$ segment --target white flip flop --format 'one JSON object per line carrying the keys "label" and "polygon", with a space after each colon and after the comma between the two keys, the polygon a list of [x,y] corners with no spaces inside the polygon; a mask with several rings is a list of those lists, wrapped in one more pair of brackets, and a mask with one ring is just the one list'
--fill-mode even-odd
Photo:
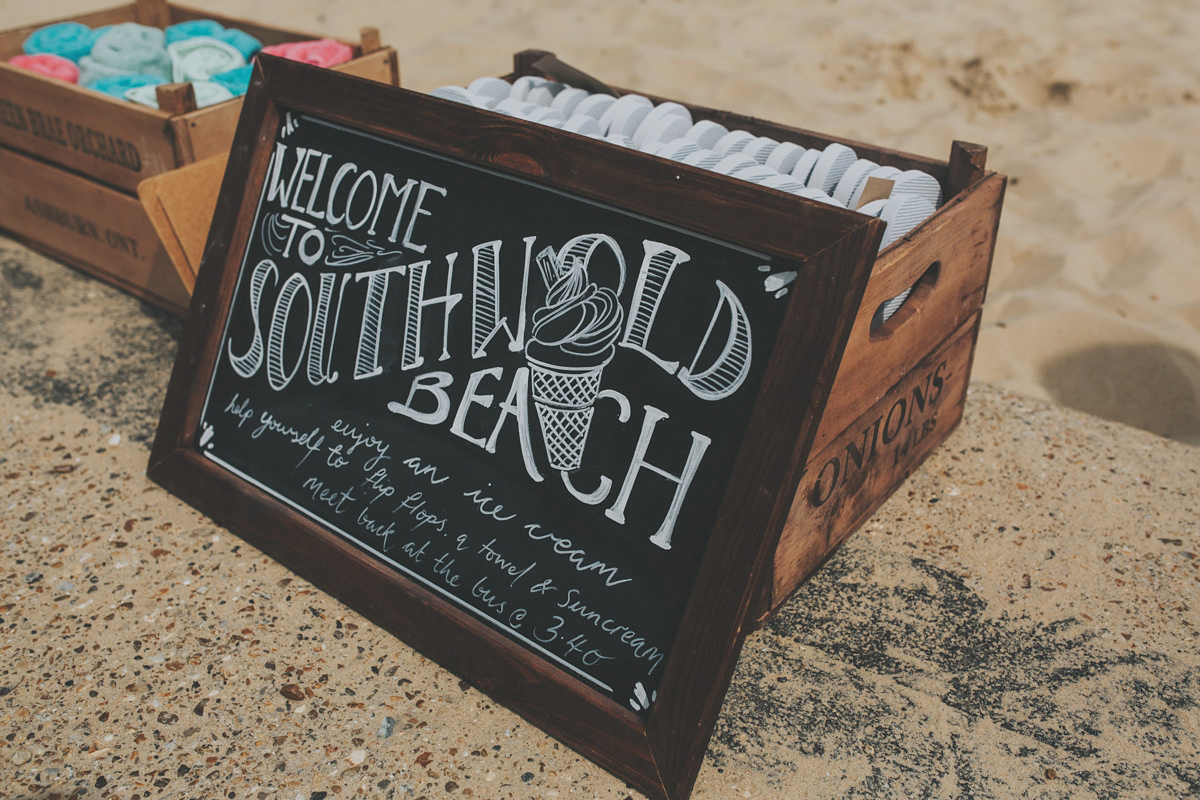
{"label": "white flip flop", "polygon": [[518,77],[512,84],[509,95],[509,97],[520,100],[525,100],[533,88],[550,83],[547,79],[536,76],[527,76]]}
{"label": "white flip flop", "polygon": [[857,159],[855,152],[848,146],[835,142],[828,145],[822,152],[815,165],[807,183],[810,187],[817,188],[827,193],[831,193],[844,173]]}
{"label": "white flip flop", "polygon": [[733,177],[751,182],[760,184],[769,178],[778,176],[779,173],[761,164],[756,163],[751,166],[746,167],[736,170],[729,174]]}
{"label": "white flip flop", "polygon": [[766,187],[789,193],[796,193],[797,191],[805,189],[804,185],[795,179],[788,175],[776,172],[774,175],[768,177],[759,183]]}
{"label": "white flip flop", "polygon": [[711,149],[722,154],[729,155],[738,152],[756,137],[747,131],[741,129],[730,131],[721,137]]}
{"label": "white flip flop", "polygon": [[687,156],[701,149],[698,144],[684,137],[680,137],[664,143],[662,148],[659,151],[659,155],[677,161],[681,161]]}
{"label": "white flip flop", "polygon": [[493,105],[503,99],[510,96],[512,85],[503,79],[489,76],[484,76],[473,81],[466,87],[469,92],[480,97],[488,98],[492,101]]}
{"label": "white flip flop", "polygon": [[753,159],[761,165],[765,165],[767,160],[771,154],[781,143],[771,137],[761,136],[757,136],[745,145],[740,152],[748,157]]}
{"label": "white flip flop", "polygon": [[740,153],[734,153],[732,154],[725,154],[721,161],[714,166],[712,170],[726,175],[730,175],[739,170],[754,166],[760,166],[753,159],[747,158]]}
{"label": "white flip flop", "polygon": [[712,150],[703,148],[689,154],[682,159],[682,163],[694,166],[707,170],[712,170],[725,156]]}
{"label": "white flip flop", "polygon": [[[655,105],[641,125],[651,127],[656,126],[659,120],[667,118],[676,118],[682,121],[684,131],[690,128],[693,122],[690,111],[684,105],[671,101],[665,101]],[[642,144],[639,136],[641,128],[634,135],[635,143]]]}
{"label": "white flip flop", "polygon": [[565,84],[551,81],[544,84],[532,88],[525,99],[530,102],[545,106],[550,106],[558,94],[568,88]]}
{"label": "white flip flop", "polygon": [[709,120],[701,120],[694,123],[685,136],[699,145],[702,149],[713,149],[718,141],[730,131],[722,124]]}
{"label": "white flip flop", "polygon": [[924,198],[913,194],[894,194],[885,201],[878,218],[888,223],[880,246],[881,250],[906,235],[935,213],[936,209],[933,204]]}
{"label": "white flip flop", "polygon": [[616,102],[617,98],[611,95],[600,93],[594,93],[588,95],[575,106],[574,111],[575,114],[585,114],[599,121],[604,112]]}
{"label": "white flip flop", "polygon": [[880,198],[869,202],[856,209],[858,212],[870,217],[878,217],[882,211],[886,203],[888,198]]}
{"label": "white flip flop", "polygon": [[804,151],[797,160],[795,165],[790,173],[792,177],[802,182],[807,186],[810,176],[823,151],[813,148]]}
{"label": "white flip flop", "polygon": [[633,136],[636,145],[643,147],[653,141],[663,142],[682,137],[691,127],[690,122],[686,119],[677,115],[661,115],[654,119],[653,111],[643,121]]}
{"label": "white flip flop", "polygon": [[871,171],[878,168],[878,164],[868,159],[858,159],[846,169],[832,193],[834,197],[844,204],[849,204],[852,196],[868,178]]}
{"label": "white flip flop", "polygon": [[513,97],[509,97],[500,101],[494,106],[492,110],[511,116],[521,117],[540,107],[538,106]]}
{"label": "white flip flop", "polygon": [[653,103],[646,97],[636,94],[627,94],[619,98],[605,110],[599,120],[600,127],[608,134],[616,134],[631,137],[638,125],[653,108]]}
{"label": "white flip flop", "polygon": [[893,178],[894,185],[892,190],[894,194],[912,194],[922,197],[932,204],[935,208],[941,205],[942,197],[941,186],[933,176],[921,170],[915,169],[909,169],[901,172]]}
{"label": "white flip flop", "polygon": [[554,127],[560,127],[566,120],[559,114],[547,106],[542,106],[538,105],[532,110],[523,115],[524,118],[530,121]]}
{"label": "white flip flop", "polygon": [[563,130],[587,136],[601,136],[602,132],[598,122],[591,116],[584,114],[573,114],[562,126]]}
{"label": "white flip flop", "polygon": [[586,90],[573,87],[567,87],[555,95],[550,105],[554,110],[568,119],[574,114],[577,106],[590,95]]}
{"label": "white flip flop", "polygon": [[767,158],[765,165],[774,169],[780,173],[790,174],[801,156],[806,149],[792,142],[783,142],[773,149]]}

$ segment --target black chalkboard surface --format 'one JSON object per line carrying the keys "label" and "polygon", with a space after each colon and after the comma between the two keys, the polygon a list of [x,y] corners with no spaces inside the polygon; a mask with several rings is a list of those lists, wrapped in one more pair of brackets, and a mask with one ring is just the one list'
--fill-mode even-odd
{"label": "black chalkboard surface", "polygon": [[689,792],[740,645],[746,610],[791,492],[866,275],[873,229],[866,222],[756,191],[599,142],[288,62],[263,58],[247,100],[148,472],[154,479],[651,795],[676,798]]}

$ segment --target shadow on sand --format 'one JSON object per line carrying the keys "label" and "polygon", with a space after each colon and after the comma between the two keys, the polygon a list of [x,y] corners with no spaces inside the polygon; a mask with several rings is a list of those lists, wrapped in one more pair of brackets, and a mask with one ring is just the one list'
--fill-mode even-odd
{"label": "shadow on sand", "polygon": [[1189,352],[1172,346],[1152,344],[1122,345],[1117,344],[1085,349],[1048,362],[1041,370],[1041,381],[1055,401],[1066,406],[1189,444],[1200,445],[1200,359]]}

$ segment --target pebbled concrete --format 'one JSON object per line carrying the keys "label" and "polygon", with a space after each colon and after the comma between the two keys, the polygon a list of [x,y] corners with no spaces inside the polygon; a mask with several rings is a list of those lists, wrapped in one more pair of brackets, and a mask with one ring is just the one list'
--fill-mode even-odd
{"label": "pebbled concrete", "polygon": [[[0,464],[0,793],[11,798],[435,798],[629,798],[636,793],[218,527],[144,478],[144,469],[181,326],[179,321],[0,236]],[[1196,638],[1200,597],[1200,450],[976,383],[961,427],[872,519],[747,643],[693,796],[699,798],[1172,798],[1200,794],[1200,661]]]}

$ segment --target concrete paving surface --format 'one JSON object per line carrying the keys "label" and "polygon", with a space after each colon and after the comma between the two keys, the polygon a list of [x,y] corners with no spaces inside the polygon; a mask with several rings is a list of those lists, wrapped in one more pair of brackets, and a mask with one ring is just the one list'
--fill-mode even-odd
{"label": "concrete paving surface", "polygon": [[[146,480],[144,467],[182,326],[179,320],[0,236],[0,773],[0,796],[23,800],[185,798],[628,798],[641,796]],[[1200,661],[1196,637],[1200,599],[1200,449],[975,383],[962,425],[855,536],[746,644],[694,792],[694,798],[1172,798],[1200,795]]]}

